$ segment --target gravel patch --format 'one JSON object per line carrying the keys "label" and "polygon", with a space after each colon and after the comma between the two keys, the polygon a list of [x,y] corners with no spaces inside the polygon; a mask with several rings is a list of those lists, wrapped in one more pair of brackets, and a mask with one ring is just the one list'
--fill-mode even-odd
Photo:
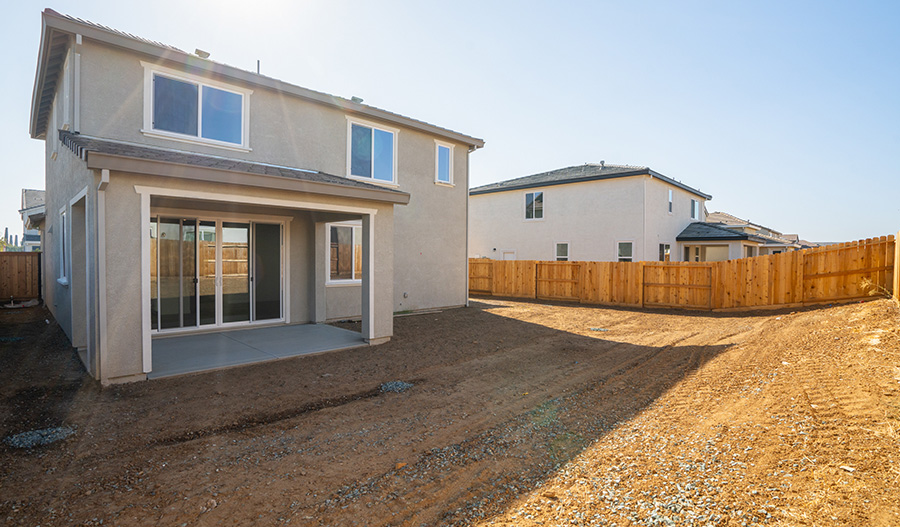
{"label": "gravel patch", "polygon": [[392,381],[383,384],[380,386],[381,392],[395,392],[397,393],[405,391],[413,387],[413,384],[401,381]]}
{"label": "gravel patch", "polygon": [[56,427],[26,432],[6,437],[3,442],[14,448],[24,448],[29,449],[34,447],[47,445],[67,438],[75,433],[75,429],[71,427]]}

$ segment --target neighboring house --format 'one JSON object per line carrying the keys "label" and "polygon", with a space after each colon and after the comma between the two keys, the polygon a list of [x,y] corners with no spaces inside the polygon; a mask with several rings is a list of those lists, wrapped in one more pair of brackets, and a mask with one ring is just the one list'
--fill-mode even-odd
{"label": "neighboring house", "polygon": [[691,224],[678,235],[677,239],[682,248],[684,261],[718,261],[780,253],[804,248],[797,235],[785,235],[773,229],[741,219],[729,214],[717,211],[709,214],[705,224]]}
{"label": "neighboring house", "polygon": [[689,223],[705,221],[705,203],[712,196],[645,167],[601,163],[569,167],[477,187],[470,190],[469,256],[475,258],[574,261],[638,261],[679,260],[676,237]]}
{"label": "neighboring house", "polygon": [[40,223],[43,221],[45,213],[45,190],[23,189],[22,193],[20,214],[23,220],[23,241],[22,246],[24,252],[35,252],[41,250],[41,242]]}
{"label": "neighboring house", "polygon": [[43,222],[45,301],[94,376],[105,383],[143,379],[153,370],[154,342],[170,335],[262,326],[305,324],[352,317],[362,318],[362,340],[376,344],[392,337],[394,312],[461,306],[467,302],[466,224],[469,153],[484,145],[482,140],[346,99],[303,88],[46,9],[43,24],[31,113],[31,135],[46,142],[46,216]]}

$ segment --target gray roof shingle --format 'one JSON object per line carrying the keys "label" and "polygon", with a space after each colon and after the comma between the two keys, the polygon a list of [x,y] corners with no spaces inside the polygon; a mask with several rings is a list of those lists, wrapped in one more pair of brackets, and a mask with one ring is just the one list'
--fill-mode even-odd
{"label": "gray roof shingle", "polygon": [[650,175],[705,199],[711,199],[711,196],[671,178],[667,177],[644,166],[601,164],[587,164],[568,167],[476,187],[470,190],[470,195],[475,195],[572,183],[576,183],[642,175]]}
{"label": "gray roof shingle", "polygon": [[87,159],[88,152],[93,152],[124,157],[236,172],[274,176],[301,180],[406,195],[401,191],[318,171],[255,162],[189,152],[138,145],[81,135],[69,131],[59,130],[60,141],[82,159]]}

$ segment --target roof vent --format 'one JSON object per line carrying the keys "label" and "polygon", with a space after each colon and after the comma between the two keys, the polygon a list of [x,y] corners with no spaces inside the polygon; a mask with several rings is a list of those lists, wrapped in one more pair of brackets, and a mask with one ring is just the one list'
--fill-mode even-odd
{"label": "roof vent", "polygon": [[359,104],[363,102],[363,98],[358,97],[356,96],[352,96],[351,99],[352,102]]}
{"label": "roof vent", "polygon": [[202,50],[198,48],[196,49],[195,50],[195,54],[199,57],[204,59],[208,59],[210,55],[210,53]]}
{"label": "roof vent", "polygon": [[603,160],[602,159],[599,163],[599,164],[601,168],[601,169],[605,167],[605,161]]}

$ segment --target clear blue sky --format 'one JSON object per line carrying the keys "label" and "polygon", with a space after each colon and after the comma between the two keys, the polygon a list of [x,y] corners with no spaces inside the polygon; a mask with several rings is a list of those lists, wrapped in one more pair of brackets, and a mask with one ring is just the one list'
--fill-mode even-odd
{"label": "clear blue sky", "polygon": [[588,162],[643,165],[714,195],[709,207],[812,240],[844,241],[898,232],[900,218],[900,2],[756,1],[500,2],[463,0],[456,2],[384,1],[155,1],[149,4],[107,0],[60,0],[51,4],[25,0],[4,6],[2,38],[4,82],[0,83],[0,144],[4,161],[0,225],[21,234],[18,210],[21,187],[43,188],[43,143],[28,137],[29,112],[40,33],[40,11],[45,7],[188,50],[205,49],[215,60],[253,71],[259,58],[263,73],[305,87],[346,97],[361,96],[365,103],[485,139],[487,146],[471,155],[471,186]]}

